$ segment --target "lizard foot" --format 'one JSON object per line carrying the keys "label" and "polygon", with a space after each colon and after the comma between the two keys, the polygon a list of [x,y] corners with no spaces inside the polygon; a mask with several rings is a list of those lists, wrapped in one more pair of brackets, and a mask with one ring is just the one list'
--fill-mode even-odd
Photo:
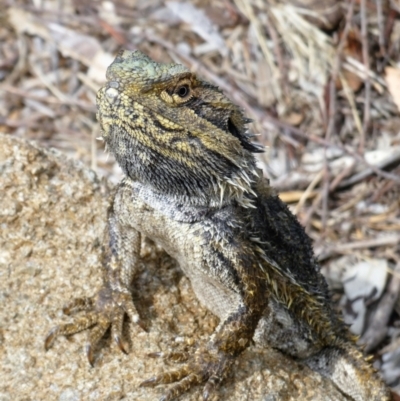
{"label": "lizard foot", "polygon": [[45,349],[48,350],[53,344],[57,337],[63,335],[67,336],[91,328],[88,332],[88,340],[86,348],[86,353],[90,364],[93,366],[94,362],[94,356],[93,351],[110,326],[112,337],[122,352],[127,353],[127,348],[122,339],[122,334],[123,322],[125,313],[129,316],[130,320],[138,325],[145,330],[144,326],[140,319],[130,294],[114,291],[105,287],[99,291],[97,295],[91,298],[80,298],[72,300],[68,305],[63,308],[64,314],[71,315],[80,312],[85,312],[74,318],[73,322],[57,326],[51,329],[45,340]]}
{"label": "lizard foot", "polygon": [[[205,383],[202,395],[204,401],[208,401],[216,388],[227,375],[233,360],[234,359],[224,353],[213,350],[203,350],[196,352],[194,360],[184,365],[179,369],[173,371],[162,373],[145,381],[140,384],[141,387],[153,387],[162,384],[176,383],[161,397],[159,401],[169,401],[177,398],[188,391],[196,385]],[[170,358],[176,360],[177,358]]]}

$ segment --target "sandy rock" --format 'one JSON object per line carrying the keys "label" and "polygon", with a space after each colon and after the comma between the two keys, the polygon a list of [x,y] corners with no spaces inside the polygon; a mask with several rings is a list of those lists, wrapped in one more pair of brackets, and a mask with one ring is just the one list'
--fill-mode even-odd
{"label": "sandy rock", "polygon": [[[151,389],[138,387],[139,383],[161,371],[164,361],[147,357],[147,353],[177,349],[191,341],[199,342],[206,341],[218,321],[198,303],[187,280],[173,261],[164,253],[148,242],[143,243],[143,263],[133,291],[138,310],[149,329],[147,333],[127,322],[124,337],[130,347],[129,355],[122,354],[107,335],[96,352],[96,365],[91,368],[83,352],[87,333],[80,333],[70,338],[60,337],[47,353],[43,346],[45,336],[54,325],[71,320],[60,312],[62,307],[70,298],[94,295],[101,283],[100,247],[110,189],[98,180],[94,172],[75,161],[68,160],[59,151],[39,149],[35,144],[0,134],[0,400],[53,400],[62,401],[101,400],[157,400],[162,394],[162,387]],[[345,399],[329,381],[278,352],[250,347],[238,360],[233,373],[218,392],[216,399],[224,400],[273,401],[307,400],[322,401]],[[180,400],[199,400],[201,392],[197,389]]]}

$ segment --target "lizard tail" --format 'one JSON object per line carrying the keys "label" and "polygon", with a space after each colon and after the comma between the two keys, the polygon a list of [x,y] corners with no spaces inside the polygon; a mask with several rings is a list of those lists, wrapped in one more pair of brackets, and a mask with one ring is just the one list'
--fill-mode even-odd
{"label": "lizard tail", "polygon": [[351,397],[354,401],[391,401],[392,399],[389,389],[379,377],[375,370],[365,359],[362,353],[356,347],[346,345],[341,348],[325,348],[311,357],[308,358],[303,362],[315,371],[328,378],[346,395]]}

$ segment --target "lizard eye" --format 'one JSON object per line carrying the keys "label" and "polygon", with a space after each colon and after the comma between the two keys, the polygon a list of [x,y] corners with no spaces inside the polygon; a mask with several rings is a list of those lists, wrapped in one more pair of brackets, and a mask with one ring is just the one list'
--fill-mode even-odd
{"label": "lizard eye", "polygon": [[189,89],[188,85],[183,85],[179,87],[178,88],[176,92],[179,97],[184,98],[189,94]]}

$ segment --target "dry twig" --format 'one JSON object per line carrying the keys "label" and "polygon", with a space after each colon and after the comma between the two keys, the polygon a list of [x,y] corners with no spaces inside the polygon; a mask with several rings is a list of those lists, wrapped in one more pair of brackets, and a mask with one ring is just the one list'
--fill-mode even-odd
{"label": "dry twig", "polygon": [[369,128],[370,122],[370,112],[371,84],[368,72],[370,71],[369,64],[368,35],[367,27],[366,4],[366,0],[361,0],[361,29],[362,49],[362,53],[363,63],[365,67],[366,74],[364,82],[365,88],[364,114],[363,121],[363,126],[362,135],[360,138],[359,148],[358,149],[360,154],[364,154],[365,144],[365,135]]}

